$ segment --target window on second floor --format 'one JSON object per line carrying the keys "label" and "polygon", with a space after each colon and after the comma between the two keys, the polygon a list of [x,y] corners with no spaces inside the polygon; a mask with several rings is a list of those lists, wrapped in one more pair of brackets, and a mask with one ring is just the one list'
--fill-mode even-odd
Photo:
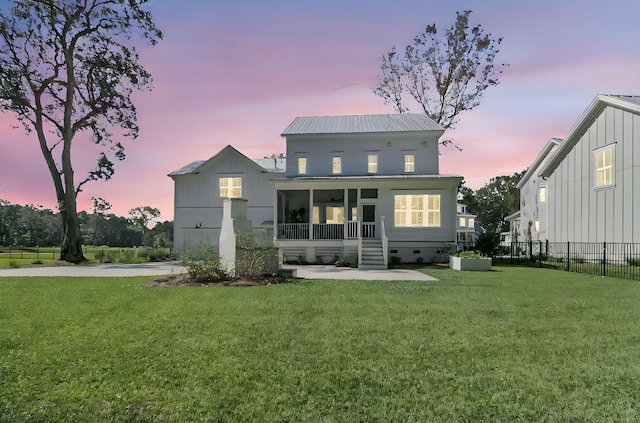
{"label": "window on second floor", "polygon": [[242,177],[221,177],[219,180],[219,190],[221,198],[242,198]]}
{"label": "window on second floor", "polygon": [[378,169],[378,155],[374,154],[370,154],[369,156],[368,154],[368,173],[377,173]]}
{"label": "window on second floor", "polygon": [[546,186],[542,186],[540,187],[539,188],[539,202],[541,203],[545,203],[546,201]]}
{"label": "window on second floor", "polygon": [[459,220],[459,227],[463,228],[467,226],[467,219],[463,217],[460,217]]}
{"label": "window on second floor", "polygon": [[613,157],[614,145],[608,146],[594,151],[595,157],[595,188],[605,187],[613,185]]}
{"label": "window on second floor", "polygon": [[412,154],[405,154],[404,157],[404,171],[407,172],[414,172],[415,170],[415,166],[414,155]]}
{"label": "window on second floor", "polygon": [[298,174],[306,174],[307,172],[307,158],[305,157],[299,157],[298,160]]}
{"label": "window on second floor", "polygon": [[339,174],[342,172],[341,163],[341,157],[339,156],[335,156],[334,155],[333,160],[332,170],[334,174]]}

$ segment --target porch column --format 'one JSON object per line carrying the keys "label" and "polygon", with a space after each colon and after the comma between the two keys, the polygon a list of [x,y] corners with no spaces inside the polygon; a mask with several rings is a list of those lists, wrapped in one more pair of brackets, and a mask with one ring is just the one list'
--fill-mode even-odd
{"label": "porch column", "polygon": [[349,215],[348,204],[349,206],[348,197],[348,188],[343,189],[343,237],[341,238],[346,239],[348,236],[348,232],[349,228],[348,224],[349,220]]}
{"label": "porch column", "polygon": [[275,189],[274,192],[274,197],[273,218],[273,238],[274,244],[275,246],[275,242],[278,238],[278,212],[279,206],[278,199],[279,195],[277,189]]}
{"label": "porch column", "polygon": [[309,193],[309,208],[308,215],[309,235],[309,239],[313,239],[313,218],[314,190],[310,188]]}

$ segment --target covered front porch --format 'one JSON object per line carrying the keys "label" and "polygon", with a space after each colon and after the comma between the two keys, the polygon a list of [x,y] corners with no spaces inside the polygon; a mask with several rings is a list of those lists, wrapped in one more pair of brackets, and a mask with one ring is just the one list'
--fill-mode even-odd
{"label": "covered front porch", "polygon": [[[349,188],[321,189],[308,189],[276,190],[275,226],[274,231],[276,244],[287,254],[300,254],[310,262],[318,262],[319,258],[335,256],[339,259],[345,259],[347,255],[356,254],[359,267],[367,264],[368,254],[375,257],[375,264],[380,267],[387,267],[387,242],[384,226],[384,217],[379,215],[377,207],[378,189]],[[376,253],[368,253],[375,248]]]}

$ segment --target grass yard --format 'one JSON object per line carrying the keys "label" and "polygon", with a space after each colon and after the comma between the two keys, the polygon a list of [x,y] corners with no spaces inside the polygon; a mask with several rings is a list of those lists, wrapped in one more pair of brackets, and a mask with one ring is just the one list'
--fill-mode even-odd
{"label": "grass yard", "polygon": [[141,286],[148,278],[103,279],[7,278],[0,279],[0,422],[108,421],[173,422],[235,421],[242,422],[338,422],[529,421],[562,422],[572,421],[625,422],[640,421],[640,285],[636,282],[543,269],[499,266],[491,273],[472,273],[425,267],[440,282],[294,281],[288,284],[243,288],[154,288]]}

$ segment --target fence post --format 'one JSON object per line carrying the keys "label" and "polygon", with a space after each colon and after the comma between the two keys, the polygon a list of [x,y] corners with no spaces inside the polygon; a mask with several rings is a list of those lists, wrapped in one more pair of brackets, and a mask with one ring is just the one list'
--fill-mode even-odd
{"label": "fence post", "polygon": [[570,241],[567,241],[567,248],[566,261],[567,259],[566,271],[570,271]]}
{"label": "fence post", "polygon": [[606,241],[604,241],[603,244],[603,248],[602,267],[602,275],[603,277],[606,276]]}
{"label": "fence post", "polygon": [[20,248],[21,250],[21,258],[24,258],[24,247],[22,244]]}
{"label": "fence post", "polygon": [[539,267],[542,268],[542,242],[543,241],[539,240]]}

